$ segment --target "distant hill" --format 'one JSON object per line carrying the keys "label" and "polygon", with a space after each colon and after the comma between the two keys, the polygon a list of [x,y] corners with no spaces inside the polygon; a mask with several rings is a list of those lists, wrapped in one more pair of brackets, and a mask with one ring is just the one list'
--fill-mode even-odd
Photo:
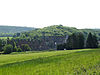
{"label": "distant hill", "polygon": [[35,28],[28,27],[24,27],[14,26],[0,26],[0,33],[16,33],[21,32],[34,30]]}
{"label": "distant hill", "polygon": [[18,33],[30,31],[34,30],[35,28],[28,27],[24,27],[14,26],[0,26],[0,37],[11,37],[16,33]]}

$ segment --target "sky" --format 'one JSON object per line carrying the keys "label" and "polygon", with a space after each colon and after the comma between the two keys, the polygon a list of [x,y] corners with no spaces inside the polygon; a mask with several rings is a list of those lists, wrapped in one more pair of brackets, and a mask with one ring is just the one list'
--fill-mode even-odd
{"label": "sky", "polygon": [[61,24],[65,26],[80,28],[100,28],[100,0],[0,0],[0,25],[4,25],[19,26],[23,26],[32,27],[41,28],[52,25],[57,25]]}

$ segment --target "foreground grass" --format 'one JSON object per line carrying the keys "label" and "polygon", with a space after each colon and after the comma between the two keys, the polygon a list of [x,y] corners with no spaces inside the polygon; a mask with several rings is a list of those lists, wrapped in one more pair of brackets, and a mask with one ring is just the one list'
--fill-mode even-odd
{"label": "foreground grass", "polygon": [[84,50],[84,49],[82,50],[73,50],[59,51],[45,52],[35,53],[23,54],[7,55],[0,55],[0,75],[82,75],[80,74],[85,75],[94,75],[92,74],[100,75],[100,50],[98,49],[88,49]]}

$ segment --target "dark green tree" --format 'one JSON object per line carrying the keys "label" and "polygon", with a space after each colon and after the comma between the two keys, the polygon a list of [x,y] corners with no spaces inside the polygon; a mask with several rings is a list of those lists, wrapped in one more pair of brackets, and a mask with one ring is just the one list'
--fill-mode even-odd
{"label": "dark green tree", "polygon": [[99,45],[98,40],[96,35],[95,35],[93,35],[93,44],[94,48],[98,48],[98,43]]}
{"label": "dark green tree", "polygon": [[74,33],[68,37],[67,42],[65,47],[67,48],[65,49],[80,49],[84,48],[84,35],[81,33]]}
{"label": "dark green tree", "polygon": [[83,34],[81,33],[79,33],[77,37],[78,39],[78,48],[80,49],[84,48],[84,43],[85,39]]}
{"label": "dark green tree", "polygon": [[10,44],[6,45],[5,45],[3,49],[4,49],[4,54],[10,54],[13,50],[13,46]]}
{"label": "dark green tree", "polygon": [[72,39],[72,49],[77,49],[79,44],[78,45],[78,40],[77,33],[74,33],[71,35]]}
{"label": "dark green tree", "polygon": [[98,41],[96,35],[91,35],[93,34],[89,33],[88,36],[86,43],[86,48],[97,48],[98,46]]}
{"label": "dark green tree", "polygon": [[3,45],[2,40],[0,38],[0,53],[3,49],[2,50]]}
{"label": "dark green tree", "polygon": [[73,48],[73,40],[71,35],[70,35],[67,40],[67,42],[65,48],[69,50]]}
{"label": "dark green tree", "polygon": [[93,37],[91,33],[89,33],[87,38],[86,45],[87,48],[93,48]]}

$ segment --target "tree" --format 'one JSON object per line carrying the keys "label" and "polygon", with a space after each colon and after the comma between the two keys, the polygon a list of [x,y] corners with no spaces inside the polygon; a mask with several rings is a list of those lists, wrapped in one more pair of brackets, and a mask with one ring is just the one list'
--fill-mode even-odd
{"label": "tree", "polygon": [[88,36],[86,43],[86,47],[89,48],[93,48],[93,37],[91,33],[89,33]]}
{"label": "tree", "polygon": [[10,44],[6,45],[5,45],[3,49],[4,49],[4,54],[10,54],[13,50],[13,46]]}
{"label": "tree", "polygon": [[30,51],[31,49],[28,44],[22,44],[21,47],[22,51]]}
{"label": "tree", "polygon": [[77,33],[73,33],[73,34],[69,36],[67,40],[66,49],[77,49],[79,45],[78,42],[78,38]]}
{"label": "tree", "polygon": [[86,47],[89,48],[97,48],[98,46],[98,41],[96,35],[91,35],[93,34],[89,33],[88,36],[86,43]]}
{"label": "tree", "polygon": [[72,36],[70,35],[67,40],[67,42],[65,48],[69,50],[72,49],[73,43]]}
{"label": "tree", "polygon": [[8,36],[7,39],[7,44],[10,44],[10,40]]}
{"label": "tree", "polygon": [[0,41],[0,53],[2,51],[2,47],[3,47],[1,38]]}
{"label": "tree", "polygon": [[13,42],[13,52],[17,52],[17,47],[15,42]]}
{"label": "tree", "polygon": [[77,33],[74,33],[71,35],[72,39],[71,37],[72,41],[72,49],[77,49],[79,45],[78,42],[78,38]]}
{"label": "tree", "polygon": [[96,35],[93,35],[93,44],[94,48],[98,48],[98,43],[99,45]]}
{"label": "tree", "polygon": [[78,37],[78,48],[80,49],[84,48],[84,43],[85,39],[83,34],[81,33],[79,33],[77,37]]}
{"label": "tree", "polygon": [[74,33],[68,37],[67,42],[65,47],[67,48],[65,49],[80,49],[84,48],[84,35],[81,33]]}

